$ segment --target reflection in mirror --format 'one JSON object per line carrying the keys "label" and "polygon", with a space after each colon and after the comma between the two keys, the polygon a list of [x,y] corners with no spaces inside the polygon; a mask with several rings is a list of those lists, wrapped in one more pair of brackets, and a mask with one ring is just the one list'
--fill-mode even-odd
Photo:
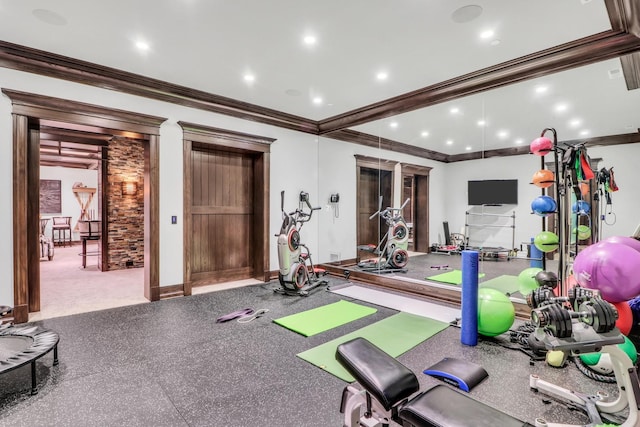
{"label": "reflection in mirror", "polygon": [[[640,199],[630,196],[634,178],[634,160],[640,153],[640,117],[636,114],[640,101],[640,91],[627,89],[618,58],[597,63],[491,90],[393,117],[396,127],[389,127],[389,119],[354,127],[353,131],[373,135],[385,145],[374,150],[364,145],[340,143],[324,136],[320,144],[323,156],[341,168],[322,171],[321,181],[339,182],[346,188],[357,188],[356,154],[398,163],[393,167],[393,206],[398,208],[409,192],[414,195],[408,215],[414,246],[419,228],[417,213],[424,213],[429,238],[426,250],[414,247],[408,265],[408,273],[395,273],[372,279],[374,283],[394,283],[395,288],[419,292],[424,287],[437,294],[442,288],[457,289],[458,285],[437,282],[427,278],[443,272],[432,267],[446,266],[458,269],[459,256],[454,251],[435,254],[437,246],[458,242],[461,235],[464,242],[476,248],[504,248],[504,251],[488,251],[480,266],[485,281],[511,275],[508,292],[518,298],[518,281],[512,278],[531,265],[531,239],[541,231],[541,219],[532,213],[530,204],[540,193],[540,189],[531,184],[533,174],[540,169],[540,157],[529,155],[529,143],[548,127],[556,128],[560,144],[585,144],[591,157],[601,159],[597,167],[614,167],[621,193],[612,195],[613,205],[602,207],[607,216],[598,229],[603,238],[615,235],[631,235],[637,226],[637,217],[631,213],[640,211]],[[475,206],[469,204],[469,181],[517,180],[517,203],[503,203],[499,206]],[[359,257],[353,248],[360,243],[355,232],[345,232],[366,217],[366,212],[358,213],[359,189],[343,208],[344,221],[351,225],[333,230],[334,240],[331,244],[341,248],[339,259],[346,265],[353,265]],[[417,207],[416,182],[403,172],[403,165],[416,165],[430,168],[426,180],[428,194],[427,209]],[[394,143],[444,154],[446,161],[438,161],[393,151]],[[554,259],[549,259],[548,268],[553,268]],[[432,252],[426,256],[414,252]]]}

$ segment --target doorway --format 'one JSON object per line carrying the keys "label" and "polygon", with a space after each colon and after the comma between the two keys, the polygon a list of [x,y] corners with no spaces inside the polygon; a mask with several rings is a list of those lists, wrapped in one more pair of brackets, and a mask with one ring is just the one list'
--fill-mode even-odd
{"label": "doorway", "polygon": [[184,131],[184,216],[185,220],[184,249],[184,295],[190,295],[194,286],[201,286],[230,281],[253,278],[263,281],[269,281],[269,159],[270,145],[274,139],[182,122],[178,122]]}
{"label": "doorway", "polygon": [[410,202],[405,208],[403,214],[410,228],[410,244],[409,249],[415,252],[426,253],[429,251],[429,175],[431,168],[422,166],[407,164],[401,164],[402,176],[403,201],[410,197]]}
{"label": "doorway", "polygon": [[357,262],[378,256],[373,250],[379,243],[382,236],[386,231],[388,225],[377,215],[375,220],[370,220],[371,215],[379,210],[393,205],[393,173],[396,163],[363,156],[356,156],[357,202],[357,214],[356,218],[357,234]]}
{"label": "doorway", "polygon": [[[159,232],[158,209],[159,125],[167,119],[51,97],[4,89],[3,93],[11,99],[13,112],[13,202],[14,222],[13,233],[14,281],[14,318],[17,323],[28,322],[30,312],[39,312],[41,301],[40,287],[39,200],[39,187],[40,133],[43,126],[101,134],[109,134],[144,141],[144,298],[153,301],[160,299],[159,275]],[[107,234],[107,224],[102,220],[101,229],[102,236]]]}

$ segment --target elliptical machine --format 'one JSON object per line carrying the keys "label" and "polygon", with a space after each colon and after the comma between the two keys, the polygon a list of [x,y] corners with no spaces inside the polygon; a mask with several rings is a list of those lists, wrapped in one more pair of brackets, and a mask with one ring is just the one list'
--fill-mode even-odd
{"label": "elliptical machine", "polygon": [[[279,270],[278,277],[281,288],[275,288],[274,292],[289,295],[308,296],[309,291],[319,286],[328,284],[327,280],[320,280],[320,277],[326,275],[326,271],[313,265],[311,255],[307,246],[300,241],[300,231],[303,225],[311,219],[313,211],[320,210],[320,207],[312,207],[309,201],[309,194],[302,191],[299,196],[299,207],[295,211],[288,213],[284,211],[284,191],[281,191],[281,209],[283,220],[280,231],[277,235]],[[308,213],[304,211],[305,204],[308,209]]]}
{"label": "elliptical machine", "polygon": [[400,208],[394,208],[388,207],[382,210],[383,197],[380,197],[379,204],[379,209],[369,217],[370,220],[378,216],[384,220],[388,227],[387,231],[380,241],[377,247],[373,248],[369,246],[359,247],[359,249],[368,250],[380,256],[376,259],[365,260],[358,263],[357,266],[364,271],[380,273],[406,272],[405,268],[409,258],[407,253],[409,237],[409,230],[406,222],[402,214],[404,207],[410,202],[409,197]]}

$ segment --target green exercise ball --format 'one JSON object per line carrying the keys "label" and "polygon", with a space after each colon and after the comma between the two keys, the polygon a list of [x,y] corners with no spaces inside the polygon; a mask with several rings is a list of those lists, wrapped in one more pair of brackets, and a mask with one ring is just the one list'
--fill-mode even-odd
{"label": "green exercise ball", "polygon": [[535,278],[538,273],[542,271],[542,268],[535,267],[531,267],[523,270],[518,276],[519,291],[524,297],[528,294],[539,287],[539,285]]}
{"label": "green exercise ball", "polygon": [[489,288],[480,288],[478,292],[478,334],[490,337],[499,335],[509,330],[515,319],[515,308],[509,298],[503,293],[497,290]]}
{"label": "green exercise ball", "polygon": [[554,233],[549,231],[544,231],[536,235],[534,239],[534,244],[536,248],[545,253],[554,251],[558,248],[559,244],[559,240],[558,236]]}
{"label": "green exercise ball", "polygon": [[584,240],[588,239],[591,235],[591,229],[586,225],[579,225],[576,230],[575,226],[572,231],[573,236],[577,231],[577,235],[579,240]]}

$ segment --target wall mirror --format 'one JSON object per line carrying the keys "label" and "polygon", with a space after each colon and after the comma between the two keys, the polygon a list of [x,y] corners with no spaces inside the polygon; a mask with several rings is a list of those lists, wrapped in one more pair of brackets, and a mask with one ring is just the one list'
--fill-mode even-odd
{"label": "wall mirror", "polygon": [[[531,214],[530,202],[540,194],[540,189],[530,184],[532,175],[540,168],[540,157],[528,155],[530,142],[548,127],[555,127],[560,143],[575,144],[586,143],[591,156],[605,163],[596,166],[615,167],[616,175],[633,178],[633,163],[624,161],[626,152],[638,152],[640,120],[635,112],[640,104],[637,73],[633,72],[637,54],[631,54],[564,66],[561,70],[524,76],[515,81],[488,80],[493,86],[459,97],[445,95],[428,106],[389,116],[363,123],[356,116],[354,125],[337,131],[331,136],[343,140],[351,138],[359,143],[344,147],[330,136],[320,137],[319,152],[322,167],[319,171],[319,194],[337,192],[345,176],[358,183],[354,194],[341,193],[342,212],[351,212],[356,218],[323,215],[319,224],[320,259],[331,264],[338,260],[357,262],[363,258],[360,248],[368,238],[375,245],[386,230],[377,222],[377,236],[364,229],[369,220],[365,212],[373,213],[377,207],[372,201],[382,198],[384,206],[400,207],[410,193],[414,204],[404,211],[412,228],[412,241],[422,225],[416,223],[416,211],[426,224],[428,248],[410,246],[410,252],[425,253],[436,243],[446,243],[443,221],[448,223],[450,233],[461,233],[472,245],[518,249],[507,254],[514,260],[486,260],[481,262],[481,271],[492,277],[502,272],[517,275],[518,271],[529,266],[527,242],[541,229],[541,218]],[[407,273],[379,274],[363,271],[352,264],[344,267],[345,271],[372,276],[369,280],[373,283],[403,291],[415,292],[454,300],[459,286],[425,280],[433,265],[456,265],[451,255],[439,255],[439,261],[430,258],[412,267],[413,255],[409,261]],[[486,207],[469,206],[468,181],[517,179],[518,203]],[[631,235],[638,219],[619,216],[617,223],[603,225],[607,235]],[[599,17],[594,31],[611,31],[612,25],[604,2],[591,12]],[[417,183],[411,169],[416,163],[426,169],[423,188]],[[576,28],[574,33],[566,29],[566,42],[591,35],[580,33],[585,28]],[[488,225],[474,230],[470,224],[477,220],[468,215],[479,214],[481,223],[489,213]],[[403,151],[416,153],[421,159],[398,153],[401,145]],[[514,300],[523,304],[522,296],[515,293]],[[635,202],[629,201],[628,212],[633,212]],[[622,211],[625,202],[618,203],[618,212]],[[420,193],[427,200],[420,206]],[[615,2],[606,2],[610,9],[615,7]],[[453,82],[462,88],[465,83]],[[339,176],[334,168],[343,171]]]}

